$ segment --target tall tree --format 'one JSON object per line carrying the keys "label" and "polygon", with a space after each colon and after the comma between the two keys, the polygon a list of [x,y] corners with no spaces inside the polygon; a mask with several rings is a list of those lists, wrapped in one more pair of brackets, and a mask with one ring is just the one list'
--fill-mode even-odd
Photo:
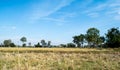
{"label": "tall tree", "polygon": [[99,30],[95,28],[91,28],[87,30],[86,39],[88,43],[88,45],[92,47],[93,45],[93,47],[98,46],[97,42],[99,38],[100,34],[99,35]]}
{"label": "tall tree", "polygon": [[10,45],[12,42],[10,39],[8,40],[4,40],[4,46],[6,47],[10,47]]}
{"label": "tall tree", "polygon": [[114,48],[119,47],[120,47],[120,32],[119,28],[112,28],[110,29],[109,29],[106,35],[107,41],[107,43],[108,47]]}
{"label": "tall tree", "polygon": [[25,42],[27,42],[27,38],[26,37],[22,37],[20,40],[22,43],[23,41],[23,47],[27,46],[26,45]]}

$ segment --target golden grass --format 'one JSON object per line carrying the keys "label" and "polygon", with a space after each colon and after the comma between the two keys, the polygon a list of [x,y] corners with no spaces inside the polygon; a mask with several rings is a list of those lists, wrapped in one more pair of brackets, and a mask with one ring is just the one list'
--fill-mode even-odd
{"label": "golden grass", "polygon": [[[0,70],[119,70],[120,68],[120,52],[118,48],[115,49],[100,49],[102,50],[97,49],[93,49],[83,48],[82,49],[78,48],[0,48]],[[41,52],[37,52],[36,54],[36,51],[43,51]],[[23,53],[18,53],[21,51]],[[63,53],[58,53],[60,52],[65,52]],[[68,52],[72,52],[73,53],[68,53]],[[117,51],[115,50],[117,49]],[[77,54],[76,52],[77,50]],[[16,52],[17,51],[19,52]],[[29,52],[30,51],[32,52]],[[83,53],[84,52],[86,53]],[[100,53],[97,53],[98,52]]]}
{"label": "golden grass", "polygon": [[25,51],[30,52],[79,52],[77,53],[82,52],[108,52],[106,51],[110,52],[115,50],[113,49],[99,49],[93,48],[95,49],[91,48],[0,48],[0,51],[3,52],[15,52],[19,51],[20,52],[27,52]]}

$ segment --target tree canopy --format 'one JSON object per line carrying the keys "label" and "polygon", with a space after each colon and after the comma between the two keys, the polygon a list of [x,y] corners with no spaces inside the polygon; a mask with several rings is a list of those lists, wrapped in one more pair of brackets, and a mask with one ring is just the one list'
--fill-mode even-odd
{"label": "tree canopy", "polygon": [[107,41],[107,45],[112,48],[120,47],[120,30],[117,28],[112,28],[110,29],[109,29],[106,35]]}
{"label": "tree canopy", "polygon": [[89,28],[87,31],[86,37],[87,43],[88,41],[89,46],[93,46],[93,47],[98,45],[97,42],[99,38],[100,34],[99,33],[100,31],[96,28]]}

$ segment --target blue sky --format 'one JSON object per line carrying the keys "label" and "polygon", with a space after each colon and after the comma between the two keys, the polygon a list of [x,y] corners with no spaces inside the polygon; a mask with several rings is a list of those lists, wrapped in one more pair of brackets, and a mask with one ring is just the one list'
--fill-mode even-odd
{"label": "blue sky", "polygon": [[1,42],[6,39],[12,39],[15,43],[19,44],[22,43],[18,40],[23,36],[27,37],[28,41],[28,42],[32,42],[32,44],[33,44],[40,41],[41,39],[45,39],[47,42],[48,40],[52,41],[52,44],[56,44],[72,42],[72,38],[74,35],[78,35],[81,33],[86,33],[86,31],[88,28],[95,27],[99,29],[102,36],[103,34],[107,32],[107,30],[113,27],[120,27],[120,0],[0,0],[0,42]]}

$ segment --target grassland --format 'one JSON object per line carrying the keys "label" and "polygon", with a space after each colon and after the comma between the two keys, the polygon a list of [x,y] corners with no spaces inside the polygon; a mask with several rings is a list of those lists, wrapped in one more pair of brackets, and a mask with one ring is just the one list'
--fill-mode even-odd
{"label": "grassland", "polygon": [[86,48],[82,49],[78,48],[0,48],[0,70],[119,70],[120,68],[120,49],[116,48],[117,49],[90,49]]}

